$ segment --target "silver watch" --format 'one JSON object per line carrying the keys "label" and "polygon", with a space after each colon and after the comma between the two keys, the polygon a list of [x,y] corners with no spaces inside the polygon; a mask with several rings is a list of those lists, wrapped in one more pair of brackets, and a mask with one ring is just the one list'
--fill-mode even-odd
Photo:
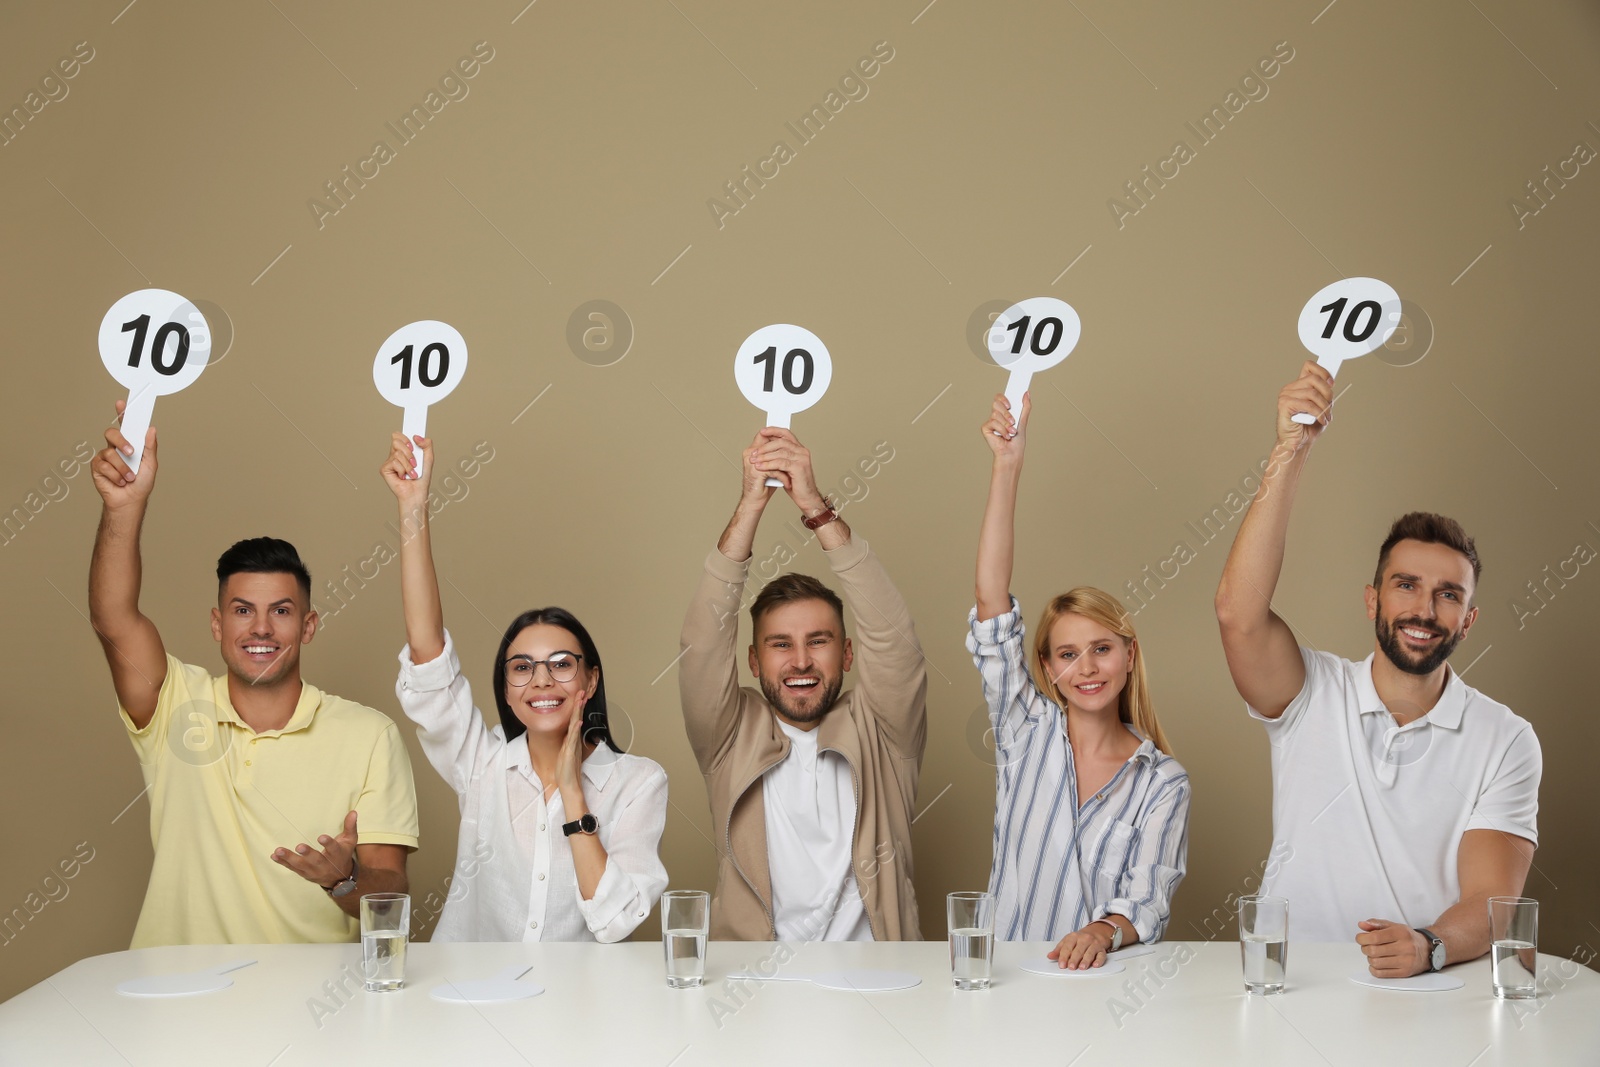
{"label": "silver watch", "polygon": [[1446,948],[1443,941],[1429,929],[1417,927],[1417,931],[1430,943],[1429,956],[1429,969],[1433,972],[1441,971],[1446,962]]}
{"label": "silver watch", "polygon": [[351,870],[348,876],[329,886],[322,886],[331,898],[340,898],[346,896],[355,890],[358,877],[358,864],[355,853],[351,854]]}
{"label": "silver watch", "polygon": [[1113,931],[1111,945],[1109,951],[1112,952],[1118,951],[1122,946],[1124,936],[1124,932],[1120,925],[1107,918],[1102,918],[1094,921],[1110,926]]}

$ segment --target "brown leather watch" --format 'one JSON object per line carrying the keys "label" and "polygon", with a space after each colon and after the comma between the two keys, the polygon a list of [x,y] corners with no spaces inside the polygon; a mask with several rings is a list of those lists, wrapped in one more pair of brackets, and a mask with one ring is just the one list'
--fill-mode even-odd
{"label": "brown leather watch", "polygon": [[825,510],[814,517],[803,517],[803,524],[809,530],[814,531],[830,522],[837,520],[839,516],[833,507],[824,500]]}

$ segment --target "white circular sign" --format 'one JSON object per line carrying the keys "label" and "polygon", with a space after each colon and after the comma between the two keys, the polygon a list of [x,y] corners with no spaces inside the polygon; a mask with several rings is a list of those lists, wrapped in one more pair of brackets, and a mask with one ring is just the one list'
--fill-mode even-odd
{"label": "white circular sign", "polygon": [[735,359],[736,381],[741,392],[750,403],[771,416],[785,417],[813,406],[826,392],[831,381],[831,358],[826,347],[815,334],[801,327],[785,324],[773,324],[754,331],[741,345]]}
{"label": "white circular sign", "polygon": [[449,324],[435,320],[421,320],[402,327],[394,332],[379,349],[373,364],[373,378],[379,393],[392,404],[407,409],[424,408],[440,401],[451,393],[464,376],[468,355],[463,336]]}
{"label": "white circular sign", "polygon": [[1298,318],[1298,331],[1301,342],[1329,371],[1336,371],[1338,364],[1346,360],[1369,354],[1384,345],[1401,323],[1401,300],[1394,288],[1379,280],[1363,277],[1341,279],[1321,289],[1305,304]]}
{"label": "white circular sign", "polygon": [[1037,372],[1053,367],[1068,357],[1078,343],[1081,333],[1081,322],[1074,308],[1062,300],[1051,297],[1034,297],[1018,302],[996,317],[986,336],[987,350],[997,364],[1011,371]]}
{"label": "white circular sign", "polygon": [[174,292],[152,288],[132,292],[111,305],[99,328],[98,342],[102,363],[117,382],[132,391],[153,397],[177,392],[191,385],[205,368],[211,351],[211,332],[205,318],[193,302]]}

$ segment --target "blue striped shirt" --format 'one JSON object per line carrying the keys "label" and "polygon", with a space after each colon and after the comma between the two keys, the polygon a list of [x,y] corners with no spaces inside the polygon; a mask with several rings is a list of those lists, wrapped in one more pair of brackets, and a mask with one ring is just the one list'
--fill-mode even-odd
{"label": "blue striped shirt", "polygon": [[1079,807],[1077,778],[1063,708],[1039,692],[1028,672],[1030,651],[1016,598],[1009,612],[982,622],[970,611],[967,646],[981,675],[996,744],[997,790],[990,891],[996,898],[996,936],[1003,940],[1053,940],[1113,912],[1130,920],[1144,943],[1159,941],[1168,923],[1172,895],[1185,872],[1190,783],[1182,766],[1144,737],[1135,753],[1098,793]]}

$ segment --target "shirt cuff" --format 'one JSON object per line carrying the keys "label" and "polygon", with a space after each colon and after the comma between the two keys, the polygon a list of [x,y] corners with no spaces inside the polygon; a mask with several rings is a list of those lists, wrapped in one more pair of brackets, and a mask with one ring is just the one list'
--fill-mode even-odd
{"label": "shirt cuff", "polygon": [[1022,636],[1023,627],[1018,600],[1012,595],[1009,610],[988,620],[978,621],[976,605],[969,610],[968,621],[972,640],[968,645],[975,652],[975,646],[997,646]]}
{"label": "shirt cuff", "polygon": [[399,684],[402,689],[423,692],[446,689],[462,673],[450,633],[447,629],[444,634],[444,646],[441,654],[422,664],[417,664],[413,661],[409,644],[403,647],[398,657],[400,664]]}
{"label": "shirt cuff", "polygon": [[413,851],[418,848],[419,838],[415,835],[385,831],[376,831],[372,832],[358,831],[357,845],[368,844],[388,844],[401,846]]}
{"label": "shirt cuff", "polygon": [[1474,812],[1464,830],[1492,830],[1500,833],[1522,838],[1537,848],[1538,835],[1536,826],[1521,824],[1513,820],[1499,820]]}
{"label": "shirt cuff", "polygon": [[1160,916],[1151,907],[1138,905],[1126,898],[1113,898],[1100,908],[1094,919],[1102,919],[1112,914],[1120,915],[1127,919],[1134,928],[1139,937],[1139,944],[1153,944],[1159,942],[1166,926],[1166,920]]}
{"label": "shirt cuff", "polygon": [[868,557],[869,550],[868,543],[862,538],[852,534],[850,540],[834,548],[823,550],[832,571],[837,574],[856,566]]}
{"label": "shirt cuff", "polygon": [[743,584],[747,580],[750,560],[735,561],[723,554],[719,548],[713,547],[706,560],[705,566],[708,573],[720,581],[727,583]]}
{"label": "shirt cuff", "polygon": [[[620,941],[633,931],[648,914],[648,907],[641,907],[642,914],[635,918],[625,913],[638,895],[631,881],[608,856],[605,869],[592,898],[588,900],[583,899],[580,891],[577,902],[580,913],[597,941],[606,942]],[[621,929],[613,930],[613,925],[619,925]]]}

